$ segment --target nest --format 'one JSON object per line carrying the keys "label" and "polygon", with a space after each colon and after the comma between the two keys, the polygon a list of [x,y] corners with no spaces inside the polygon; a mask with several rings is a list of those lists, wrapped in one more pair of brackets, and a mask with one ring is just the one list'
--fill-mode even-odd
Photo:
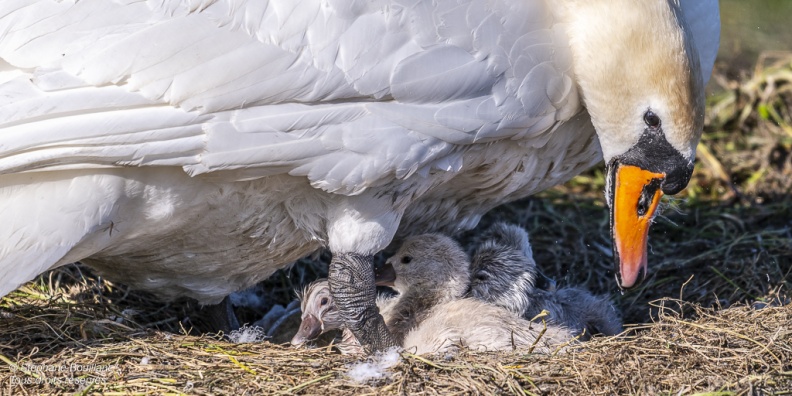
{"label": "nest", "polygon": [[349,378],[350,366],[362,358],[339,355],[326,349],[295,349],[268,343],[230,344],[215,337],[180,335],[158,331],[135,329],[116,320],[98,319],[110,313],[105,307],[83,305],[70,310],[52,302],[7,315],[0,339],[5,350],[10,343],[22,343],[26,352],[13,356],[0,355],[0,388],[4,394],[41,394],[50,393],[153,394],[176,393],[199,394],[270,394],[281,393],[336,394],[360,393],[393,394],[507,393],[524,394],[684,394],[703,391],[725,392],[720,394],[781,394],[792,390],[792,305],[755,307],[741,306],[722,310],[706,309],[696,304],[668,299],[653,303],[658,312],[654,322],[635,326],[616,337],[597,337],[566,354],[550,355],[527,354],[523,351],[420,357],[404,351],[394,366],[382,370],[379,378],[360,383]]}

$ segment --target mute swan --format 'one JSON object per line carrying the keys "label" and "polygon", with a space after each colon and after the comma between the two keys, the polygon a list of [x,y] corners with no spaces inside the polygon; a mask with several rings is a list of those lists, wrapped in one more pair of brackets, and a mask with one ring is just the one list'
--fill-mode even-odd
{"label": "mute swan", "polygon": [[527,232],[520,227],[503,223],[495,223],[485,234],[482,242],[475,252],[471,265],[471,277],[469,293],[472,297],[503,307],[527,319],[535,318],[542,310],[549,311],[549,321],[562,325],[576,333],[583,332],[582,339],[586,340],[593,334],[615,335],[623,330],[619,314],[607,298],[593,295],[584,289],[573,287],[545,290],[535,286],[535,280],[541,278],[532,254]]}
{"label": "mute swan", "polygon": [[[463,250],[450,238],[435,233],[408,238],[387,264],[389,270],[380,274],[380,283],[391,285],[399,292],[398,296],[385,300],[378,300],[378,305],[384,308],[383,315],[388,328],[403,348],[418,354],[443,352],[460,347],[484,351],[521,349],[531,349],[540,353],[552,352],[574,338],[566,328],[551,324],[545,329],[543,325],[521,319],[507,310],[485,302],[463,297],[468,286],[469,262]],[[327,281],[318,281],[309,285],[302,301],[304,321],[292,341],[292,345],[300,345],[307,339],[316,338],[319,334],[334,329],[344,329],[342,340],[336,345],[342,353],[358,352],[360,344],[340,319],[329,291]]]}
{"label": "mute swan", "polygon": [[[310,340],[316,339],[319,335],[332,330],[345,329],[344,325],[333,299],[327,279],[319,279],[307,285],[297,296],[300,301],[301,317],[301,326],[291,340],[292,346],[299,346]],[[391,309],[396,300],[393,296],[379,295],[376,300],[379,311],[384,318],[389,318]],[[355,337],[346,331],[343,338]],[[360,344],[354,339],[355,346],[359,348]],[[350,344],[344,342],[341,347]]]}
{"label": "mute swan", "polygon": [[334,303],[330,291],[329,284],[326,279],[321,279],[311,283],[304,288],[303,292],[298,295],[300,301],[301,315],[301,324],[298,331],[292,339],[291,344],[295,346],[299,346],[309,340],[315,339],[321,334],[328,331],[342,328],[344,324]]}
{"label": "mute swan", "polygon": [[343,319],[369,351],[395,344],[376,308],[372,256],[396,238],[431,231],[455,232],[475,226],[482,213],[499,204],[518,199],[565,181],[604,158],[608,177],[605,197],[610,207],[615,258],[621,287],[633,287],[646,267],[646,236],[660,194],[675,194],[688,183],[703,122],[703,92],[720,39],[716,0],[441,0],[423,3],[400,0],[334,1],[250,0],[5,0],[0,3],[0,277],[0,297],[46,270],[80,260],[107,277],[170,299],[186,296],[205,304],[217,303],[230,293],[251,286],[295,260],[325,246],[334,253],[328,281]]}
{"label": "mute swan", "polygon": [[[336,330],[342,330],[341,338],[336,340],[334,346],[343,354],[359,354],[365,352],[357,339],[345,325],[339,314],[331,293],[327,279],[319,279],[307,285],[302,292],[297,295],[300,300],[302,313],[302,321],[298,330],[291,340],[292,345],[298,347],[303,345],[307,342],[315,340],[322,334]],[[393,298],[383,297],[378,297],[376,303],[383,317],[388,318],[387,308],[389,300],[393,301]]]}
{"label": "mute swan", "polygon": [[407,238],[395,254],[386,261],[385,270],[377,274],[377,284],[391,287],[399,293],[385,321],[387,326],[397,343],[401,344],[409,331],[415,328],[433,312],[433,307],[462,298],[468,288],[469,280],[469,259],[460,246],[448,237],[437,234],[426,234]]}
{"label": "mute swan", "polygon": [[403,347],[418,354],[441,352],[461,346],[475,350],[510,350],[519,348],[532,349],[540,353],[550,353],[574,338],[564,326],[549,324],[546,329],[540,324],[521,319],[507,310],[483,301],[463,297],[468,289],[470,277],[470,261],[460,246],[449,237],[438,234],[426,234],[408,238],[394,255],[386,261],[386,266],[393,269],[391,277],[380,274],[378,284],[392,281],[393,287],[400,293],[390,310],[390,319],[386,320],[388,328],[397,340],[404,333]]}

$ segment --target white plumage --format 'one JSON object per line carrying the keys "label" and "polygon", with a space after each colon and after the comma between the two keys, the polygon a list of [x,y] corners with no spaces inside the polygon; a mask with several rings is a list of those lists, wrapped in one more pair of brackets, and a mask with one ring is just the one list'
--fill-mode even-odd
{"label": "white plumage", "polygon": [[[473,227],[483,212],[501,202],[523,197],[564,181],[601,160],[601,151],[578,88],[566,23],[554,2],[524,1],[185,0],[109,1],[2,0],[0,10],[0,297],[49,268],[82,259],[109,277],[169,298],[186,295],[208,304],[260,280],[294,260],[326,245],[336,252],[374,253],[389,244],[400,225],[402,234]],[[717,2],[684,0],[682,10],[699,46],[703,75],[708,77],[717,47]]]}

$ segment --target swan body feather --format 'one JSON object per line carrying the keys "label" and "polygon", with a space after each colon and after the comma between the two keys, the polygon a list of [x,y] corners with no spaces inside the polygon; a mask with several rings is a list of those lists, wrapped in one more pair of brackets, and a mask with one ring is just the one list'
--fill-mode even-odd
{"label": "swan body feather", "polygon": [[[170,299],[185,295],[209,304],[269,276],[272,272],[326,245],[334,251],[375,252],[389,244],[398,228],[400,235],[430,231],[454,231],[475,226],[481,213],[505,201],[521,198],[564,181],[601,160],[601,149],[577,85],[567,28],[552,1],[400,1],[101,0],[4,0],[0,5],[0,263],[0,296],[44,271],[79,259],[107,276]],[[716,1],[683,1],[681,9],[696,38],[704,77],[709,74],[714,56],[712,29],[718,27]]]}

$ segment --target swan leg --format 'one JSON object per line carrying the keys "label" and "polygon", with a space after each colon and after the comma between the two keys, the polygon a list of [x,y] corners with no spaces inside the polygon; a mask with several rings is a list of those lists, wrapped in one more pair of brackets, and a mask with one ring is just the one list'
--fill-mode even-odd
{"label": "swan leg", "polygon": [[340,315],[347,327],[359,341],[367,353],[382,351],[397,345],[387,328],[383,319],[375,303],[376,297],[376,288],[374,280],[373,261],[373,256],[350,253],[335,253],[329,267],[329,285]]}
{"label": "swan leg", "polygon": [[222,331],[226,337],[232,330],[238,330],[240,326],[229,297],[225,297],[220,303],[201,307],[201,311],[206,315],[207,321],[210,327],[210,331],[214,332],[218,332]]}

